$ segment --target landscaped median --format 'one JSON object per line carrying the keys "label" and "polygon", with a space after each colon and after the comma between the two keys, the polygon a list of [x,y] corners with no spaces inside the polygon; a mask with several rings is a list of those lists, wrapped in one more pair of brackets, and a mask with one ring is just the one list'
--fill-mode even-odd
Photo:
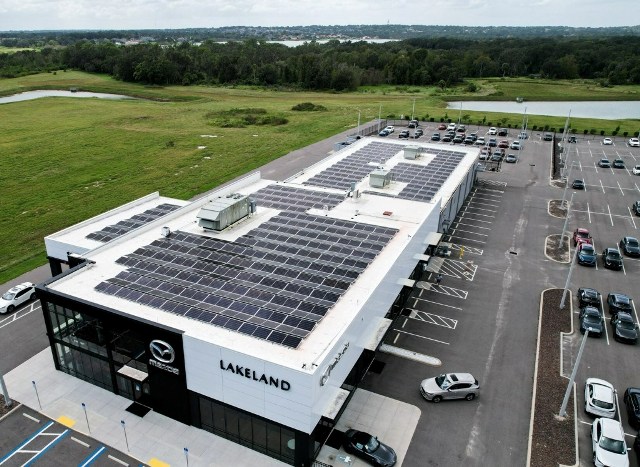
{"label": "landscaped median", "polygon": [[575,387],[572,392],[567,407],[567,415],[561,418],[559,414],[568,382],[568,378],[561,376],[561,333],[571,332],[571,296],[567,297],[564,309],[560,308],[563,289],[549,289],[542,292],[541,297],[538,335],[530,427],[527,465],[533,467],[547,467],[555,465],[577,465],[576,417],[575,402]]}

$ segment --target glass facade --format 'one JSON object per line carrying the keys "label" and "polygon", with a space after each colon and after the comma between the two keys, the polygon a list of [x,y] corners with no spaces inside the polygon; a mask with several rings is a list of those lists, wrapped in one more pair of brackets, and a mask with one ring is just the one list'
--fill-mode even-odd
{"label": "glass facade", "polygon": [[192,392],[191,394],[192,410],[199,412],[193,415],[194,425],[215,434],[292,465],[294,462],[296,431],[276,423]]}

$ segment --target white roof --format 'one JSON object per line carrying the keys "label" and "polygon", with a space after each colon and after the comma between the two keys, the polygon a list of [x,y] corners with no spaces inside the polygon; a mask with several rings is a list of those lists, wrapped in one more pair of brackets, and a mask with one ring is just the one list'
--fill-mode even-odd
{"label": "white roof", "polygon": [[[205,231],[197,225],[197,214],[204,203],[214,197],[231,193],[251,194],[264,187],[277,184],[308,190],[344,194],[344,190],[305,186],[301,184],[334,163],[372,142],[372,138],[364,138],[285,182],[262,180],[255,174],[228,186],[213,195],[191,202],[182,202],[182,208],[86,253],[90,265],[51,283],[48,287],[53,290],[129,314],[133,316],[181,330],[187,335],[288,367],[299,369],[306,362],[316,361],[356,318],[362,306],[381,283],[398,258],[410,244],[415,248],[411,240],[420,230],[427,219],[439,218],[439,209],[455,191],[462,179],[475,165],[478,152],[478,147],[454,147],[424,143],[419,145],[428,151],[446,149],[462,153],[462,160],[439,189],[431,202],[416,201],[375,194],[376,189],[361,185],[368,192],[359,198],[347,197],[334,208],[328,211],[318,209],[307,211],[311,214],[393,228],[399,231],[389,242],[295,350],[260,339],[97,291],[96,286],[126,270],[125,266],[116,263],[117,259],[162,238],[161,228],[167,227],[173,232],[180,231],[230,241],[235,240],[278,214],[279,210],[259,206],[256,213],[218,233]],[[87,234],[113,222],[114,218],[127,218],[144,207],[139,203],[109,215],[99,216],[52,236],[78,242]],[[406,145],[399,142],[387,141],[398,146],[398,153],[384,165],[390,169],[400,162],[426,166],[435,156],[428,154],[417,160],[404,160],[401,149]],[[398,192],[402,184],[393,183],[386,193]],[[380,317],[384,316],[388,309],[380,309]],[[422,252],[416,250],[411,256]]]}

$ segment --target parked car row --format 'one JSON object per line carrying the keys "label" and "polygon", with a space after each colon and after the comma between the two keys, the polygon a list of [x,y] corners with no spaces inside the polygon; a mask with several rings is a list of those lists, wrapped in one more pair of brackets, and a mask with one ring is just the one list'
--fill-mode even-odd
{"label": "parked car row", "polygon": [[[634,317],[635,311],[632,298],[625,294],[617,292],[610,292],[607,296],[607,305],[612,318],[610,319],[614,339],[620,342],[634,344],[638,343],[638,323],[635,322]],[[605,331],[605,321],[602,308],[602,301],[601,294],[593,288],[579,287],[577,297],[580,310],[579,317],[580,331],[583,335],[589,329],[589,335],[600,337]]]}

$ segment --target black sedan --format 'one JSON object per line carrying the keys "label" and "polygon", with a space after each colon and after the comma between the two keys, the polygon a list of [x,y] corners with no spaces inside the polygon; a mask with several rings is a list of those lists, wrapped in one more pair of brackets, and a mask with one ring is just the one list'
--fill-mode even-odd
{"label": "black sedan", "polygon": [[591,306],[587,306],[582,308],[579,315],[580,327],[580,331],[583,335],[587,329],[590,329],[589,335],[601,337],[604,330],[604,318],[598,308]]}
{"label": "black sedan", "polygon": [[577,297],[579,302],[579,307],[581,308],[588,305],[594,306],[599,309],[601,305],[601,297],[600,293],[596,290],[591,288],[582,287],[578,289]]}
{"label": "black sedan", "polygon": [[584,190],[585,188],[585,184],[584,180],[578,179],[577,179],[572,182],[572,188],[575,189]]}
{"label": "black sedan", "polygon": [[606,268],[620,270],[623,268],[623,262],[622,257],[619,251],[615,248],[607,248],[603,250],[602,256],[605,269]]}
{"label": "black sedan", "polygon": [[622,238],[619,243],[620,248],[624,255],[632,257],[640,257],[640,244],[636,238],[628,236]]}
{"label": "black sedan", "polygon": [[627,410],[629,424],[636,429],[640,428],[640,388],[629,387],[625,392],[623,400]]}
{"label": "black sedan", "polygon": [[595,267],[597,260],[597,256],[596,252],[594,248],[591,244],[585,243],[581,243],[578,249],[577,254],[577,260],[578,264],[588,266]]}
{"label": "black sedan", "polygon": [[607,303],[609,307],[609,311],[612,315],[617,313],[621,311],[628,313],[632,313],[633,309],[632,304],[632,299],[624,294],[612,292],[608,294],[607,299]]}
{"label": "black sedan", "polygon": [[391,467],[396,464],[397,458],[395,451],[390,447],[378,441],[377,437],[375,437],[365,432],[350,429],[345,432],[344,448],[347,452],[355,455],[378,467]]}
{"label": "black sedan", "polygon": [[636,344],[638,340],[638,327],[629,313],[619,312],[611,319],[611,324],[613,329],[614,339],[625,343]]}

